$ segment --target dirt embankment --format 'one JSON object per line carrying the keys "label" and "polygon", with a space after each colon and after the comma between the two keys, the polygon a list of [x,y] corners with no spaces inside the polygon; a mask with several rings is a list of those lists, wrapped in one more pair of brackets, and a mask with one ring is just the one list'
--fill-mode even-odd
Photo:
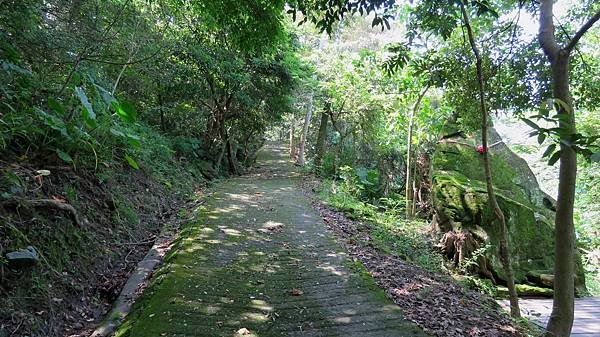
{"label": "dirt embankment", "polygon": [[[163,179],[142,169],[114,168],[94,172],[82,173],[67,166],[48,167],[22,163],[10,165],[0,162],[0,272],[0,336],[85,336],[110,308],[130,273],[152,245],[164,224],[176,222],[186,214],[181,209],[185,200],[203,181],[179,167]],[[38,261],[31,267],[9,267],[6,253],[24,249],[29,246],[34,247],[38,255]]]}

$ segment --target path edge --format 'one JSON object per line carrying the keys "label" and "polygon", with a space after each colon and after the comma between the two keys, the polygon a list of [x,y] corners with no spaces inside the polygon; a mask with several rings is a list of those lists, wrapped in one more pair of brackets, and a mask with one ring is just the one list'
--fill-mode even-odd
{"label": "path edge", "polygon": [[[181,228],[182,220],[176,220],[167,223],[162,229],[159,235],[152,246],[141,261],[137,264],[135,269],[129,276],[119,295],[113,304],[112,308],[89,336],[92,337],[104,337],[111,336],[124,321],[127,316],[131,311],[133,305],[143,292],[148,285],[151,278],[161,265],[165,257],[172,249],[176,244]],[[194,203],[196,207],[204,202],[200,200]]]}

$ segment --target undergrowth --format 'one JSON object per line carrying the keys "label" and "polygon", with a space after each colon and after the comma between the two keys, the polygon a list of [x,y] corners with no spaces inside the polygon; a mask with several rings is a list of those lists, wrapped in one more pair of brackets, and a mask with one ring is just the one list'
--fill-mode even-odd
{"label": "undergrowth", "polygon": [[[340,180],[323,180],[316,192],[319,198],[328,205],[346,214],[349,218],[363,222],[368,230],[374,246],[384,252],[397,255],[408,262],[431,272],[447,274],[452,274],[452,278],[467,289],[471,289],[493,297],[499,297],[498,288],[490,280],[469,274],[468,270],[470,261],[469,259],[455,270],[448,269],[443,257],[435,248],[435,241],[428,231],[430,225],[423,219],[407,220],[405,217],[404,200],[398,197],[380,198],[374,201],[361,200],[359,191],[365,187],[356,181],[347,178]],[[530,336],[535,337],[543,335],[539,327],[526,318],[510,319]],[[472,258],[473,264],[476,259],[477,254]],[[482,250],[490,248],[486,246]]]}
{"label": "undergrowth", "polygon": [[[75,327],[98,318],[119,292],[120,286],[137,260],[141,258],[165,221],[176,214],[177,206],[187,199],[197,187],[205,182],[201,170],[203,161],[174,146],[174,140],[141,123],[128,125],[127,129],[140,135],[140,146],[130,149],[130,154],[136,158],[137,170],[119,156],[111,156],[109,148],[101,154],[97,167],[94,160],[85,163],[30,160],[15,160],[9,165],[0,163],[0,255],[33,246],[40,255],[39,262],[30,269],[14,270],[7,268],[7,259],[0,259],[0,322],[12,322],[7,326],[21,335],[41,336],[64,335],[67,327]],[[63,200],[74,207],[85,226],[77,227],[62,211],[53,209],[4,206],[3,201],[14,199],[42,199]]]}
{"label": "undergrowth", "polygon": [[408,262],[430,271],[438,272],[444,270],[443,257],[434,250],[434,241],[428,233],[428,225],[425,221],[417,219],[407,221],[404,217],[404,201],[396,198],[380,198],[376,204],[360,199],[354,194],[351,187],[356,185],[347,184],[345,180],[339,181],[325,180],[317,191],[319,198],[329,205],[345,213],[349,218],[365,222],[372,240],[372,244],[382,251],[396,255]]}

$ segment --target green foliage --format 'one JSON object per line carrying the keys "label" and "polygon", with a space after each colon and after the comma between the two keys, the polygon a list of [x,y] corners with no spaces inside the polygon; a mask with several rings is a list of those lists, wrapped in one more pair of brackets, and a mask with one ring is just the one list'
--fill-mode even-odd
{"label": "green foliage", "polygon": [[[525,123],[533,129],[529,136],[537,136],[537,140],[540,145],[544,143],[546,139],[552,140],[544,152],[542,158],[548,158],[548,165],[554,165],[560,157],[563,150],[560,145],[566,146],[571,148],[577,153],[581,155],[589,161],[594,160],[597,153],[600,153],[600,147],[599,143],[600,135],[598,134],[587,136],[581,133],[574,132],[569,123],[570,115],[574,114],[572,110],[565,102],[558,99],[554,99],[544,103],[540,109],[540,113],[529,118],[521,118]],[[542,127],[531,119],[542,120],[551,127]],[[553,105],[557,113],[551,116],[548,105]],[[564,113],[567,110],[569,114]]]}
{"label": "green foliage", "polygon": [[362,168],[355,169],[349,166],[344,166],[340,168],[340,177],[343,183],[344,190],[361,199],[371,200],[378,195],[379,181],[379,173],[377,170]]}
{"label": "green foliage", "polygon": [[465,275],[459,277],[459,283],[466,287],[466,288],[476,290],[483,293],[487,294],[493,297],[498,297],[498,291],[497,286],[493,284],[491,280],[487,279],[483,279],[476,276],[469,275]]}
{"label": "green foliage", "polygon": [[[478,259],[485,256],[489,252],[492,247],[488,242],[484,246],[477,249],[473,252],[471,256],[467,258],[462,261],[459,267],[463,274],[468,274],[470,271],[479,266]],[[491,281],[490,279],[485,281]],[[489,294],[492,295],[494,294]]]}
{"label": "green foliage", "polygon": [[[582,259],[586,273],[586,283],[591,294],[597,296],[600,292],[600,203],[597,202],[600,200],[600,163],[588,161],[580,157],[578,166],[577,189],[577,197],[575,201],[575,228],[577,233],[579,246]],[[578,116],[581,127],[578,129],[584,134],[594,134],[600,132],[599,127],[600,126],[598,114],[592,112],[582,113]]]}
{"label": "green foliage", "polygon": [[429,225],[422,220],[408,221],[404,219],[404,201],[394,198],[382,198],[377,205],[360,200],[356,195],[357,190],[345,180],[340,185],[334,181],[325,181],[318,192],[321,199],[331,206],[343,212],[352,219],[366,222],[367,228],[375,246],[388,253],[393,253],[407,261],[430,271],[440,271],[443,265],[443,257],[434,250],[433,238],[429,236],[428,229]]}
{"label": "green foliage", "polygon": [[[118,162],[136,168],[147,166],[136,155],[148,135],[136,133],[140,124],[155,127],[168,136],[189,142],[178,147],[178,152],[219,165],[216,161],[225,141],[242,154],[232,153],[229,160],[244,163],[260,145],[265,129],[280,119],[281,113],[290,110],[289,92],[295,83],[290,74],[297,65],[293,42],[285,31],[281,19],[284,1],[255,1],[179,2],[105,1],[101,3],[86,0],[73,3],[54,0],[26,2],[10,1],[0,3],[0,64],[0,100],[3,110],[0,126],[0,152],[3,157],[18,158],[34,161],[63,161],[83,170]],[[53,8],[66,8],[57,13]],[[189,152],[191,142],[196,148]]]}

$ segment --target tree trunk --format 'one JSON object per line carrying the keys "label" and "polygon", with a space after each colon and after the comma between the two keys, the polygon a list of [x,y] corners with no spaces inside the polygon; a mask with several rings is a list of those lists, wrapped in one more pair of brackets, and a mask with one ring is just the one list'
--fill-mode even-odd
{"label": "tree trunk", "polygon": [[484,169],[486,181],[486,186],[489,203],[500,226],[500,258],[504,271],[509,292],[511,317],[520,317],[520,311],[511,262],[510,252],[508,246],[508,239],[506,222],[504,214],[499,205],[496,199],[493,184],[491,166],[488,148],[488,114],[485,99],[485,90],[482,65],[482,59],[477,46],[475,40],[468,16],[462,1],[460,6],[470,45],[476,60],[476,68],[478,84],[479,98],[479,106],[482,120],[481,133],[482,140]]}
{"label": "tree trunk", "polygon": [[565,103],[566,107],[560,104],[558,113],[568,117],[560,120],[560,126],[570,131],[560,133],[560,146],[561,154],[560,158],[559,183],[555,222],[555,251],[554,292],[553,309],[547,327],[547,336],[564,337],[569,336],[571,331],[574,317],[574,279],[575,237],[573,217],[573,213],[577,167],[577,157],[573,148],[568,145],[570,135],[576,132],[576,125],[569,85],[569,66],[571,53],[581,38],[600,18],[600,11],[596,12],[575,34],[565,47],[561,48],[556,41],[553,17],[553,0],[541,0],[540,5],[540,12],[538,40],[551,65],[553,96]]}
{"label": "tree trunk", "polygon": [[[157,95],[158,104],[159,108],[160,118],[160,126],[161,130],[163,133],[166,132],[166,121],[164,113],[163,105],[163,101],[162,96],[159,91],[159,93]],[[160,87],[159,90],[160,92]]]}
{"label": "tree trunk", "polygon": [[217,130],[219,137],[221,141],[221,149],[219,153],[216,165],[216,170],[220,170],[223,158],[224,158],[227,148],[227,136],[225,130],[224,122],[223,122],[219,119],[217,119],[219,125]]}
{"label": "tree trunk", "polygon": [[244,159],[244,163],[247,163],[247,161],[249,157],[249,152],[248,148],[249,146],[249,142],[254,133],[254,131],[252,131],[245,137],[243,145]]}
{"label": "tree trunk", "polygon": [[112,96],[114,96],[117,88],[124,73],[129,63],[131,62],[133,55],[130,55],[130,56],[126,62],[122,67],[113,86],[111,93]]}
{"label": "tree trunk", "polygon": [[313,101],[312,96],[309,100],[308,106],[304,121],[301,137],[299,145],[298,150],[297,164],[303,166],[305,163],[305,154],[306,140],[310,123],[312,117],[313,109]]}
{"label": "tree trunk", "polygon": [[411,212],[409,216],[414,217],[416,213],[417,198],[419,187],[418,188],[417,175],[417,167],[416,160],[418,155],[415,151],[414,156],[415,161],[413,164],[412,192],[411,207]]}
{"label": "tree trunk", "polygon": [[229,135],[226,129],[225,130],[225,138],[227,153],[228,160],[229,170],[230,173],[235,175],[237,172],[235,164],[235,159],[233,155],[232,147]]}
{"label": "tree trunk", "polygon": [[[565,337],[570,335],[574,317],[574,253],[575,245],[573,215],[577,162],[576,154],[570,146],[566,146],[563,142],[565,136],[561,135],[561,151],[559,175],[559,183],[555,222],[555,235],[554,296],[552,312],[547,327],[547,335]],[[575,127],[575,120],[572,112],[569,85],[569,67],[570,55],[569,51],[559,48],[554,35],[552,0],[541,1],[540,12],[540,24],[539,41],[551,64],[553,96],[565,102],[570,109],[560,108],[558,113],[568,115],[568,121],[561,121],[561,127],[565,127],[574,133]]]}
{"label": "tree trunk", "polygon": [[219,171],[221,167],[222,160],[224,156],[226,149],[226,143],[222,141],[222,145],[216,162],[215,167],[217,171]]}
{"label": "tree trunk", "polygon": [[[574,149],[564,143],[569,141],[561,134],[561,150],[558,194],[556,207],[555,228],[555,269],[553,309],[548,324],[547,329],[550,336],[569,336],[571,331],[574,317],[574,275],[575,237],[573,215],[577,166],[577,158]],[[553,95],[563,101],[570,107],[572,106],[569,87],[569,63],[570,55],[561,50],[552,64]],[[573,113],[561,107],[559,113],[569,115],[568,122],[561,122],[561,127],[566,127],[575,133],[575,119]]]}
{"label": "tree trunk", "polygon": [[427,85],[420,93],[417,100],[415,104],[411,110],[409,117],[408,134],[407,138],[406,171],[405,193],[406,205],[406,217],[411,219],[414,215],[413,208],[411,205],[411,201],[415,198],[412,192],[412,181],[413,177],[411,173],[411,168],[412,162],[411,158],[412,152],[413,130],[414,126],[414,117],[420,107],[421,102],[426,93],[431,85]]}
{"label": "tree trunk", "polygon": [[315,167],[317,174],[321,174],[321,166],[323,157],[325,153],[326,145],[327,129],[328,119],[329,117],[326,111],[321,112],[321,118],[316,145],[316,152],[314,161]]}
{"label": "tree trunk", "polygon": [[295,139],[295,127],[292,120],[292,124],[290,128],[289,137],[289,153],[290,155],[294,160],[296,152],[295,146],[296,148]]}

